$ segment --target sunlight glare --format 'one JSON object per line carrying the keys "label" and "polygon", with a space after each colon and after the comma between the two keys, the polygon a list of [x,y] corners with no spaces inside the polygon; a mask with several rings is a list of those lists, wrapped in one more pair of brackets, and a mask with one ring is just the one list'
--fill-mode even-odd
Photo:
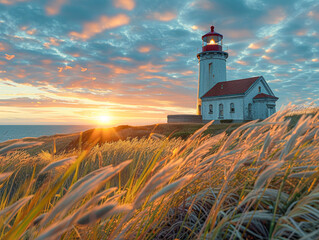
{"label": "sunlight glare", "polygon": [[106,124],[110,123],[111,119],[111,117],[106,115],[103,115],[99,117],[99,122],[102,124]]}

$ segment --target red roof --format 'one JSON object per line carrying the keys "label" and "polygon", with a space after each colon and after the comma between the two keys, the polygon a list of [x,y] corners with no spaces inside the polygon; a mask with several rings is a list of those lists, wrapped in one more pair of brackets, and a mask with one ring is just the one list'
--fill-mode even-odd
{"label": "red roof", "polygon": [[223,39],[223,35],[218,33],[214,31],[214,26],[211,26],[211,32],[209,32],[202,36],[202,40],[204,37],[211,36],[220,36],[221,38],[222,39]]}
{"label": "red roof", "polygon": [[260,76],[256,77],[229,81],[220,82],[218,83],[205,94],[202,98],[219,96],[228,95],[244,94],[256,80],[260,78]]}
{"label": "red roof", "polygon": [[270,95],[265,94],[263,93],[259,93],[261,94],[257,94],[253,99],[269,98],[278,99],[280,98]]}

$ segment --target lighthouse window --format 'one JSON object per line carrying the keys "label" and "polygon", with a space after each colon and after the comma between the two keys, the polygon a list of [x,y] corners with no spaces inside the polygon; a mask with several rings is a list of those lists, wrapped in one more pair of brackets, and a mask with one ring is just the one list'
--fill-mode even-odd
{"label": "lighthouse window", "polygon": [[230,113],[234,113],[235,111],[234,103],[231,103],[230,106]]}
{"label": "lighthouse window", "polygon": [[209,114],[213,114],[213,105],[211,103],[209,106]]}
{"label": "lighthouse window", "polygon": [[219,104],[219,118],[222,118],[224,116],[223,105],[224,104]]}

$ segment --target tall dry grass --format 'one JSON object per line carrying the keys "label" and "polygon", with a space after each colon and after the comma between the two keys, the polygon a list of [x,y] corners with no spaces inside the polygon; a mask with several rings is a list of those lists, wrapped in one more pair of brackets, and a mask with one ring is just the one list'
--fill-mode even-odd
{"label": "tall dry grass", "polygon": [[187,140],[175,139],[168,139],[158,134],[151,135],[149,139],[134,139],[93,146],[85,150],[56,156],[52,158],[40,154],[36,156],[30,156],[23,152],[9,153],[0,157],[1,200],[0,205],[0,239],[176,239],[319,239],[319,112],[301,116],[296,124],[291,124],[287,116],[291,112],[288,108],[260,122],[254,121],[244,124],[229,134],[223,133],[213,137],[201,135],[211,123],[196,132]]}

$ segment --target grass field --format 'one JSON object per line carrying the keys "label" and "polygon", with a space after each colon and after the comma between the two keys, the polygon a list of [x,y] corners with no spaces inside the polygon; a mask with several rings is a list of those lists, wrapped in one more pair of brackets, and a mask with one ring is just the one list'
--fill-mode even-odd
{"label": "grass field", "polygon": [[[98,130],[70,139],[59,147],[56,140],[46,142],[46,145],[39,145],[35,140],[23,143],[12,142],[13,146],[7,145],[0,147],[0,239],[187,239],[319,239],[319,112],[292,117],[287,117],[291,109],[286,109],[261,122],[253,121],[241,125],[197,126],[187,131],[183,136],[180,129],[173,134],[171,130],[154,132],[148,137],[116,139],[116,141],[101,141],[102,130]],[[22,151],[11,151],[18,147],[30,147]],[[62,150],[62,145],[71,147],[66,151]],[[187,136],[198,129],[191,137]]]}

